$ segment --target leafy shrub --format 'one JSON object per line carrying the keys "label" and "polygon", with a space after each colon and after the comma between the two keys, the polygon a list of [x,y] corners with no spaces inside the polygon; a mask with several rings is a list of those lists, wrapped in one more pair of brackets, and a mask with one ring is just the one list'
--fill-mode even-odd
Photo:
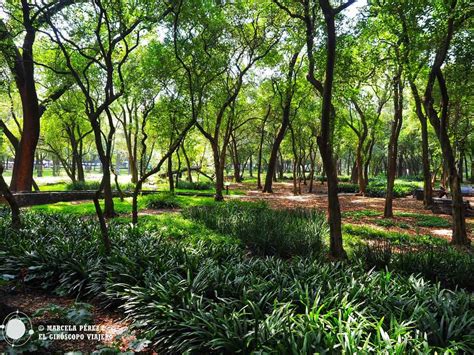
{"label": "leafy shrub", "polygon": [[91,181],[85,182],[77,181],[75,182],[66,184],[65,190],[70,191],[76,191],[93,190],[97,190],[100,186],[100,181]]}
{"label": "leafy shrub", "polygon": [[146,197],[146,201],[145,206],[150,209],[171,209],[180,208],[181,206],[174,195],[170,194],[153,194],[155,195],[150,195]]}
{"label": "leafy shrub", "polygon": [[283,257],[289,257],[295,255],[308,255],[321,252],[323,245],[323,239],[327,236],[328,230],[324,215],[316,211],[300,209],[286,210],[272,210],[262,203],[252,203],[230,202],[212,205],[193,207],[185,211],[186,215],[191,218],[202,222],[209,228],[234,236],[241,240],[255,253],[261,255],[277,255]]}
{"label": "leafy shrub", "polygon": [[351,181],[351,176],[339,176],[338,179],[339,182],[345,182],[347,183]]}
{"label": "leafy shrub", "polygon": [[92,310],[93,306],[89,304],[80,302],[76,302],[70,306],[65,307],[54,304],[49,305],[36,310],[33,316],[36,317],[42,317],[47,314],[57,322],[65,324],[77,324],[75,325],[92,324]]}
{"label": "leafy shrub", "polygon": [[177,188],[181,189],[196,190],[212,190],[214,187],[213,183],[209,181],[210,182],[205,182],[201,181],[197,182],[191,182],[183,180],[179,180],[177,184]]}
{"label": "leafy shrub", "polygon": [[452,226],[449,221],[442,217],[431,215],[425,214],[411,213],[403,212],[399,212],[395,215],[402,217],[407,217],[415,219],[417,226],[422,227],[437,227],[444,228]]}
{"label": "leafy shrub", "polygon": [[[109,256],[101,249],[95,221],[71,217],[25,214],[25,227],[13,235],[6,222],[0,217],[0,274],[9,274],[33,286],[39,287],[46,282],[49,290],[77,296],[78,288],[70,286],[80,284],[83,297],[100,299],[105,305],[120,306],[142,336],[152,341],[156,350],[161,353],[253,353],[327,353],[335,350],[348,353],[426,353],[433,352],[470,353],[474,347],[474,312],[470,295],[462,291],[448,291],[417,276],[405,276],[385,270],[368,272],[362,263],[329,262],[312,257],[295,257],[286,260],[278,257],[250,257],[244,248],[234,244],[216,244],[211,241],[176,242],[155,231],[127,225],[111,224],[110,233],[113,247]],[[76,258],[82,272],[77,273],[72,264],[63,263],[70,258]],[[243,207],[247,213],[266,206],[254,205]],[[83,232],[74,226],[74,221],[88,225]],[[53,273],[49,279],[41,275],[51,269]],[[234,208],[238,207],[221,205],[224,210]]]}
{"label": "leafy shrub", "polygon": [[[430,280],[441,283],[444,287],[455,288],[456,286],[465,288],[469,290],[474,290],[474,254],[463,252],[447,245],[443,246],[437,246],[429,245],[413,247],[401,246],[394,247],[386,241],[382,244],[366,244],[364,257],[369,267],[373,267],[388,266],[392,269],[398,272],[408,274],[418,273]],[[381,258],[373,256],[384,254],[383,262],[380,262]],[[396,248],[395,252],[391,251]]]}
{"label": "leafy shrub", "polygon": [[359,187],[357,184],[347,183],[339,183],[338,186],[338,192],[341,193],[354,193],[359,191]]}
{"label": "leafy shrub", "polygon": [[342,216],[346,218],[352,218],[356,220],[359,220],[365,217],[371,217],[380,216],[381,212],[373,210],[355,210],[353,211],[349,211],[343,212]]}
{"label": "leafy shrub", "polygon": [[[368,185],[366,188],[366,196],[373,197],[386,197],[386,177],[381,176],[370,180]],[[404,197],[413,193],[413,189],[414,190],[419,187],[419,183],[415,182],[401,180],[397,179],[394,184],[393,193],[394,197],[397,198]]]}

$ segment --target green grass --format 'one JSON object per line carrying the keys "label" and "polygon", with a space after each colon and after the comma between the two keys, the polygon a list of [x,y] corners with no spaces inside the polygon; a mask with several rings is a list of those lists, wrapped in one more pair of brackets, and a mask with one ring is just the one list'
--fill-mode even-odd
{"label": "green grass", "polygon": [[48,183],[43,185],[39,185],[40,190],[41,192],[46,191],[67,191],[67,187],[68,183],[63,181],[64,182],[52,183]]}
{"label": "green grass", "polygon": [[[426,281],[421,276],[403,275],[387,270],[367,270],[364,264],[356,261],[330,262],[313,256],[284,259],[276,257],[258,257],[250,255],[242,243],[213,231],[200,224],[175,215],[147,216],[149,225],[134,227],[120,221],[110,224],[112,250],[108,256],[101,247],[97,222],[75,216],[43,214],[30,212],[24,215],[25,227],[19,231],[10,230],[6,213],[0,216],[0,279],[13,278],[28,286],[50,293],[86,300],[93,299],[112,309],[120,308],[130,320],[132,329],[139,331],[141,337],[150,340],[158,353],[266,353],[299,354],[339,352],[344,353],[468,353],[474,348],[472,296],[460,290],[450,291]],[[261,219],[255,219],[256,228],[262,225]],[[55,308],[56,313],[63,314],[64,310]],[[288,212],[294,220],[295,214]]]}
{"label": "green grass", "polygon": [[383,218],[379,219],[374,219],[369,222],[379,226],[388,228],[395,227],[396,227],[404,229],[408,229],[412,228],[411,225],[407,223],[402,221],[397,221],[392,219],[387,219]]}
{"label": "green grass", "polygon": [[254,203],[233,201],[229,202],[190,208],[184,211],[186,216],[201,222],[208,227],[221,233],[231,235],[239,239],[256,255],[276,255],[286,258],[298,255],[304,255],[321,254],[323,250],[323,240],[327,238],[328,230],[324,214],[311,210],[296,209],[288,210],[273,210],[263,203]]}
{"label": "green grass", "polygon": [[343,229],[344,233],[350,235],[358,237],[362,239],[373,239],[386,240],[392,243],[397,244],[426,245],[446,245],[447,241],[443,239],[434,237],[429,235],[413,235],[406,233],[402,233],[394,231],[387,231],[368,226],[362,226],[350,224],[344,224]]}
{"label": "green grass", "polygon": [[[59,202],[54,204],[33,206],[30,209],[37,212],[58,213],[64,214],[85,215],[95,215],[96,213],[95,207],[92,201],[86,202]],[[116,213],[123,214],[130,213],[132,208],[131,198],[126,198],[123,202],[118,198],[114,198],[114,206]],[[104,207],[102,199],[101,204],[102,208]]]}
{"label": "green grass", "polygon": [[[32,210],[32,211],[54,213],[69,214],[90,216],[96,214],[95,207],[92,201],[77,201],[75,202],[61,202],[53,204],[33,206],[28,208]],[[197,196],[179,196],[179,195],[168,197],[169,193],[158,193],[158,194],[138,196],[138,209],[141,210],[147,208],[147,204],[154,199],[160,200],[165,198],[174,201],[176,206],[179,208],[183,208],[202,205],[213,204],[214,202],[213,198]],[[132,197],[123,199],[125,200],[120,202],[120,198],[114,198],[114,205],[116,213],[121,214],[129,214],[132,210]],[[103,208],[103,200],[101,200],[101,205]]]}
{"label": "green grass", "polygon": [[395,216],[413,218],[415,221],[416,226],[423,227],[435,227],[446,228],[451,226],[451,223],[449,221],[442,217],[432,215],[422,214],[403,212],[395,212]]}
{"label": "green grass", "polygon": [[343,212],[341,217],[347,218],[351,218],[355,220],[360,220],[364,218],[365,217],[372,217],[381,216],[382,214],[381,212],[373,210],[368,209],[366,210],[360,210]]}

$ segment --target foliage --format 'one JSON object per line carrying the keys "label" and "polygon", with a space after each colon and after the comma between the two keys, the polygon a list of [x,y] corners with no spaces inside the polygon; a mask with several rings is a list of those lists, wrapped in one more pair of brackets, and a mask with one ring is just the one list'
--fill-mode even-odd
{"label": "foliage", "polygon": [[96,190],[98,189],[100,185],[100,181],[89,181],[87,182],[78,181],[66,184],[65,190],[68,191],[77,191],[92,190]]}
{"label": "foliage", "polygon": [[[408,195],[412,194],[414,190],[420,187],[420,184],[416,182],[410,181],[401,180],[397,179],[394,185],[393,193],[395,198],[405,197]],[[386,179],[382,176],[383,177],[378,177],[369,182],[366,191],[366,196],[371,197],[385,197],[386,193]]]}
{"label": "foliage", "polygon": [[48,306],[40,308],[35,311],[33,315],[35,317],[43,317],[47,315],[56,322],[60,322],[62,324],[74,324],[78,325],[91,324],[92,322],[92,310],[93,306],[89,304],[80,302],[76,302],[69,306],[65,307],[54,304],[49,304]]}
{"label": "foliage", "polygon": [[183,180],[179,180],[177,183],[177,188],[179,189],[198,190],[212,190],[214,185],[210,182],[198,181],[200,182],[191,182]]}
{"label": "foliage", "polygon": [[426,279],[441,283],[445,287],[453,288],[460,287],[465,288],[471,291],[474,290],[474,254],[468,252],[460,251],[453,247],[446,245],[442,246],[438,245],[426,245],[414,247],[402,246],[393,246],[389,241],[383,241],[380,243],[370,243],[365,246],[363,255],[358,255],[365,260],[369,268],[374,267],[381,268],[388,267],[398,273],[411,274],[421,274]]}
{"label": "foliage", "polygon": [[324,239],[327,235],[328,231],[324,215],[315,211],[301,209],[291,210],[276,210],[270,209],[263,203],[228,202],[209,206],[194,207],[187,210],[186,215],[196,220],[203,222],[207,227],[236,237],[244,242],[253,253],[260,255],[277,255],[283,257],[290,257],[296,255],[309,255],[322,252]]}
{"label": "foliage", "polygon": [[341,193],[355,193],[359,191],[359,187],[357,184],[347,183],[339,183],[338,186],[338,192]]}
{"label": "foliage", "polygon": [[395,244],[424,245],[443,245],[447,244],[447,241],[443,239],[430,236],[431,235],[412,235],[407,233],[403,233],[392,231],[387,231],[372,227],[363,225],[344,224],[343,228],[344,232],[353,235],[361,237],[364,239],[372,239],[387,240]]}
{"label": "foliage", "polygon": [[150,209],[171,209],[180,208],[182,207],[173,194],[156,194],[150,196],[146,198],[146,207]]}
{"label": "foliage", "polygon": [[[137,228],[118,223],[109,226],[113,245],[110,256],[98,247],[99,235],[94,221],[80,221],[78,217],[53,216],[25,213],[25,228],[12,234],[4,217],[0,226],[0,273],[12,275],[29,285],[49,289],[57,293],[100,299],[104,305],[121,305],[134,327],[161,352],[175,352],[197,351],[204,352],[264,352],[277,350],[283,353],[307,353],[331,351],[336,348],[349,352],[427,352],[436,350],[468,352],[474,347],[473,321],[474,315],[470,305],[470,296],[462,291],[451,292],[425,281],[421,277],[399,275],[388,271],[367,271],[361,263],[328,262],[312,257],[297,257],[287,260],[275,257],[251,257],[236,243],[215,244],[211,241],[174,241],[166,236],[166,231]],[[264,206],[247,205],[247,211],[265,210]],[[218,205],[223,216],[234,206]]]}

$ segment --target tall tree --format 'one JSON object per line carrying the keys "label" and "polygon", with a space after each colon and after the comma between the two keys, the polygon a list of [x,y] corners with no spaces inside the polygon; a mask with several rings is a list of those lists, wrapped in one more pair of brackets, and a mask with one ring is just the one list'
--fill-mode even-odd
{"label": "tall tree", "polygon": [[[10,25],[0,18],[0,51],[8,65],[14,79],[21,100],[23,115],[22,131],[16,150],[13,172],[10,187],[12,191],[31,191],[33,183],[33,169],[35,153],[40,133],[40,119],[47,107],[48,103],[55,100],[65,92],[68,86],[62,86],[50,93],[48,97],[40,102],[36,87],[34,45],[38,30],[43,27],[48,18],[53,16],[74,2],[73,0],[57,0],[46,2],[21,0],[19,5],[7,2],[9,13],[13,13],[15,17]],[[19,49],[16,44],[16,36],[17,32],[24,34],[22,44]],[[17,28],[17,23],[21,23],[21,29]]]}
{"label": "tall tree", "polygon": [[275,80],[273,87],[276,94],[278,94],[281,113],[281,124],[272,146],[271,152],[268,165],[263,192],[272,193],[272,189],[273,177],[275,174],[278,154],[280,146],[284,138],[290,123],[292,105],[292,101],[295,93],[297,82],[297,74],[298,70],[295,69],[300,50],[296,50],[292,55],[289,61],[286,77],[283,84],[279,83]]}
{"label": "tall tree", "polygon": [[[308,60],[308,72],[307,79],[322,98],[321,119],[321,129],[317,141],[327,178],[328,188],[328,217],[330,229],[330,250],[332,257],[343,258],[346,254],[343,247],[342,240],[341,215],[338,193],[337,171],[333,151],[333,131],[336,113],[332,101],[334,70],[336,62],[336,16],[356,1],[350,0],[334,8],[328,0],[311,1],[305,0],[301,2],[299,7],[295,12],[285,4],[278,0],[273,0],[279,7],[288,13],[290,17],[303,21],[306,29],[306,40]],[[324,18],[326,37],[326,61],[324,83],[316,78],[316,60],[314,54],[316,27],[318,20],[316,16],[317,8],[321,10]]]}
{"label": "tall tree", "polygon": [[[456,165],[456,161],[455,157],[448,133],[449,121],[449,106],[450,102],[447,85],[442,67],[445,62],[455,33],[465,22],[472,15],[472,11],[470,12],[463,8],[464,3],[460,2],[460,7],[457,0],[452,0],[442,13],[447,19],[443,33],[436,49],[434,60],[430,69],[424,95],[424,105],[427,116],[437,135],[442,151],[448,174],[448,178],[452,201],[453,228],[452,243],[459,245],[470,245],[470,241],[467,235],[465,217],[465,213],[461,191],[461,180]],[[435,83],[437,83],[440,97],[439,112],[435,107],[435,99],[434,95]]]}

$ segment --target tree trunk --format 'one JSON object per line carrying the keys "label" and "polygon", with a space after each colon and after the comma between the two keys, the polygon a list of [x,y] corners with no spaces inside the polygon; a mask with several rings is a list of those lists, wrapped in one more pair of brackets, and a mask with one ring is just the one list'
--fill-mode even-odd
{"label": "tree trunk", "polygon": [[[447,21],[447,32],[438,49],[428,77],[424,98],[425,111],[431,123],[434,128],[440,144],[445,162],[452,198],[452,216],[453,226],[452,243],[457,245],[470,246],[470,241],[467,235],[463,202],[460,179],[456,168],[455,159],[448,132],[448,117],[449,97],[445,79],[442,72],[442,66],[445,61],[455,29],[455,17],[451,15]],[[441,94],[440,112],[438,113],[434,106],[433,89],[436,80]],[[451,4],[451,13],[454,13],[457,2],[453,1]]]}
{"label": "tree trunk", "polygon": [[42,177],[43,175],[43,155],[36,153],[36,167],[37,177]]}
{"label": "tree trunk", "polygon": [[187,169],[187,176],[188,174],[187,180],[191,183],[193,182],[191,166],[190,161],[184,146],[184,142],[181,146],[181,149],[185,158],[186,165]]}
{"label": "tree trunk", "polygon": [[403,91],[401,75],[401,70],[400,68],[394,79],[394,119],[391,128],[391,134],[388,149],[387,160],[388,158],[387,177],[387,182],[385,203],[384,214],[384,218],[393,218],[393,192],[395,177],[397,170],[398,140],[403,121]]}
{"label": "tree trunk", "polygon": [[284,138],[290,122],[291,104],[293,98],[294,90],[292,83],[294,70],[299,53],[299,52],[294,53],[290,61],[286,81],[285,97],[281,97],[282,101],[282,110],[283,108],[281,125],[278,132],[273,145],[272,148],[267,171],[263,192],[269,193],[273,193],[272,186],[273,181],[272,179],[276,171],[276,166],[280,145]]}
{"label": "tree trunk", "polygon": [[32,188],[34,159],[36,147],[38,142],[40,130],[40,116],[38,102],[33,75],[33,69],[31,66],[29,75],[31,78],[25,82],[24,87],[20,88],[20,93],[23,110],[23,122],[22,133],[15,159],[10,187],[10,191],[20,191],[29,192]]}
{"label": "tree trunk", "polygon": [[0,193],[2,194],[9,205],[11,210],[11,227],[18,230],[21,226],[20,210],[16,201],[14,197],[4,179],[3,176],[4,167],[0,164]]}
{"label": "tree trunk", "polygon": [[169,189],[171,193],[173,193],[175,192],[175,188],[173,175],[172,164],[172,156],[170,155],[168,159],[167,166],[168,172],[167,176],[168,174]]}
{"label": "tree trunk", "polygon": [[[324,14],[327,34],[327,43],[325,77],[322,95],[321,133],[317,140],[327,177],[328,191],[328,216],[330,231],[330,251],[332,256],[336,258],[342,258],[346,257],[342,241],[341,214],[338,196],[338,188],[337,173],[333,153],[332,139],[335,114],[332,104],[332,90],[336,57],[336,42],[335,13],[328,0],[320,0],[319,2]],[[313,48],[307,48],[309,52]]]}
{"label": "tree trunk", "polygon": [[355,160],[352,167],[351,174],[351,183],[356,184],[357,184],[358,180],[357,160]]}

